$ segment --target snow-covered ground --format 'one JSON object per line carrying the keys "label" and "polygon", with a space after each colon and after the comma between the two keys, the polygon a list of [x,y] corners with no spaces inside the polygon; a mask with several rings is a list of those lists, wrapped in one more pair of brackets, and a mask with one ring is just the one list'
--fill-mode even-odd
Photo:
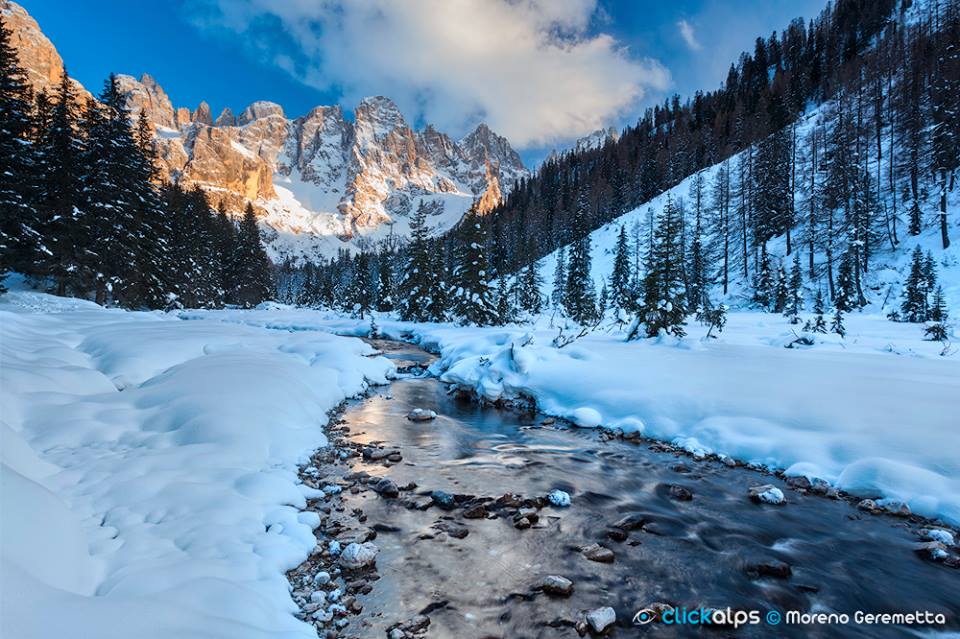
{"label": "snow-covered ground", "polygon": [[[673,442],[693,452],[717,454],[825,480],[852,493],[905,501],[916,512],[960,523],[960,456],[956,455],[960,380],[960,357],[955,348],[942,357],[943,344],[924,341],[921,325],[892,322],[876,314],[852,314],[846,318],[848,336],[820,335],[815,346],[786,349],[798,329],[778,314],[734,311],[719,339],[703,340],[704,328],[692,322],[684,340],[624,342],[624,333],[610,326],[558,350],[550,344],[557,333],[546,316],[534,327],[466,328],[447,325],[413,324],[377,319],[381,331],[394,337],[407,333],[442,354],[435,367],[445,381],[468,388],[489,399],[529,396],[547,413],[570,418],[586,426],[601,425]],[[279,310],[190,312],[183,317],[211,319],[292,331],[329,330],[345,334],[366,334],[370,323],[307,310]]]}
{"label": "snow-covered ground", "polygon": [[185,322],[172,315],[107,310],[86,302],[20,291],[0,297],[0,390],[2,565],[0,635],[22,639],[37,637],[157,638],[184,637],[316,637],[314,628],[295,619],[285,571],[298,565],[315,546],[316,515],[298,513],[309,491],[297,481],[296,464],[325,443],[324,428],[329,410],[370,383],[385,383],[393,366],[361,342],[321,332],[289,333],[210,321]]}
{"label": "snow-covered ground", "polygon": [[[110,637],[315,636],[312,628],[296,620],[284,571],[300,563],[314,547],[315,516],[297,514],[309,490],[297,482],[296,465],[323,443],[327,411],[371,382],[385,383],[393,366],[360,341],[337,336],[366,334],[370,322],[272,304],[256,310],[186,311],[175,314],[126,312],[19,290],[0,297],[2,433],[3,634],[20,637],[85,636]],[[876,314],[848,315],[846,339],[824,335],[814,346],[786,349],[795,328],[779,315],[734,311],[720,339],[702,340],[704,330],[693,323],[685,340],[623,342],[623,332],[609,325],[559,350],[550,344],[557,332],[545,315],[535,327],[471,328],[377,320],[389,336],[411,335],[442,354],[434,369],[445,381],[472,389],[488,399],[529,395],[545,411],[583,424],[640,431],[699,453],[716,453],[825,480],[854,493],[906,501],[915,512],[960,524],[960,457],[956,456],[960,361],[955,350],[941,356],[942,344],[923,341],[921,326],[891,322]]]}

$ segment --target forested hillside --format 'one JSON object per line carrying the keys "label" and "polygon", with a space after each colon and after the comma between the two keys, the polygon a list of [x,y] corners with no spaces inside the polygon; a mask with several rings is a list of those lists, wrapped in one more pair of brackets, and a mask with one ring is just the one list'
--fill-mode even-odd
{"label": "forested hillside", "polygon": [[83,97],[66,73],[54,94],[32,94],[11,42],[10,33],[0,19],[0,274],[17,270],[35,285],[56,294],[94,299],[98,303],[137,308],[210,307],[228,303],[252,306],[274,295],[272,275],[251,208],[239,225],[211,209],[204,193],[197,188],[185,190],[174,184],[160,184],[156,174],[156,154],[153,132],[143,116],[132,122],[114,75],[106,81],[99,100]]}
{"label": "forested hillside", "polygon": [[[600,148],[576,150],[549,160],[532,178],[517,185],[501,207],[486,216],[469,218],[439,243],[415,236],[409,248],[386,247],[377,255],[340,257],[325,268],[285,272],[289,300],[314,305],[400,310],[405,318],[475,322],[478,315],[444,291],[470,291],[471,306],[499,309],[483,323],[498,323],[541,310],[548,302],[579,323],[591,323],[609,309],[640,319],[650,335],[689,316],[727,304],[794,313],[805,303],[811,309],[819,292],[824,312],[856,310],[899,287],[864,284],[878,260],[899,269],[923,237],[936,235],[936,241],[924,242],[920,257],[927,275],[903,293],[923,300],[924,312],[890,315],[913,321],[934,319],[936,262],[946,260],[955,221],[950,216],[960,136],[960,4],[954,0],[913,3],[845,0],[830,5],[813,21],[794,20],[784,31],[762,38],[732,66],[721,89],[682,100],[677,96],[647,111],[636,124]],[[616,226],[617,241],[592,247],[589,233],[607,224]],[[551,255],[547,268],[534,262],[562,247],[562,261]],[[463,244],[485,246],[465,262]],[[400,291],[417,289],[419,302],[405,299]],[[353,286],[360,259],[368,272]]]}

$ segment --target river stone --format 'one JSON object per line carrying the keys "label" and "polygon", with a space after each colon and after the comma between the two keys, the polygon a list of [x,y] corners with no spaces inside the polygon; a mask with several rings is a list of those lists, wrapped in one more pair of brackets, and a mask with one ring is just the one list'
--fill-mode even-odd
{"label": "river stone", "polygon": [[355,543],[348,544],[342,551],[339,560],[340,565],[348,569],[356,569],[366,567],[375,563],[379,549],[374,543],[366,542],[361,544]]}
{"label": "river stone", "polygon": [[865,511],[874,514],[878,513],[880,509],[874,500],[870,499],[862,499],[857,505],[857,509]]}
{"label": "river stone", "polygon": [[514,521],[514,527],[520,530],[529,529],[531,526],[531,522],[526,517],[522,517]]}
{"label": "river stone", "polygon": [[373,488],[377,493],[386,498],[396,498],[399,494],[399,489],[395,482],[388,478],[383,478],[376,483]]}
{"label": "river stone", "polygon": [[675,500],[682,501],[689,501],[693,499],[693,493],[688,489],[679,485],[671,485],[669,492],[670,497]]}
{"label": "river stone", "polygon": [[487,517],[488,513],[486,506],[483,504],[476,504],[464,510],[463,517],[469,519],[482,519]]}
{"label": "river stone", "polygon": [[770,484],[750,487],[748,493],[751,500],[757,503],[764,503],[778,505],[783,504],[785,500],[783,492],[778,488]]}
{"label": "river stone", "polygon": [[642,527],[646,521],[646,517],[638,513],[632,513],[621,518],[612,525],[613,527],[628,531],[638,529]]}
{"label": "river stone", "polygon": [[437,490],[432,492],[430,496],[433,503],[444,510],[450,510],[454,508],[455,504],[455,498],[450,494],[439,490]]}
{"label": "river stone", "polygon": [[621,542],[626,540],[629,534],[624,529],[615,527],[608,528],[606,533],[609,538],[615,541]]}
{"label": "river stone", "polygon": [[586,621],[594,632],[599,634],[616,622],[616,615],[615,610],[611,607],[603,607],[588,612],[586,615]]}
{"label": "river stone", "polygon": [[541,583],[542,590],[546,593],[565,597],[570,595],[573,590],[573,582],[565,577],[556,575],[549,575],[544,577]]}
{"label": "river stone", "polygon": [[545,417],[541,422],[542,425],[550,425],[555,423],[556,419],[552,417]]}
{"label": "river stone", "polygon": [[582,549],[582,554],[589,560],[602,563],[612,563],[614,560],[614,555],[613,551],[598,544],[594,543],[587,546]]}
{"label": "river stone", "polygon": [[437,417],[437,413],[432,410],[419,408],[415,408],[406,416],[409,420],[417,422],[422,421],[429,421],[434,419]]}
{"label": "river stone", "polygon": [[571,497],[567,492],[560,490],[553,490],[548,494],[547,499],[553,506],[564,508],[571,506]]}
{"label": "river stone", "polygon": [[757,562],[747,567],[748,574],[753,577],[770,577],[782,579],[790,577],[792,573],[791,567],[787,563],[774,559]]}

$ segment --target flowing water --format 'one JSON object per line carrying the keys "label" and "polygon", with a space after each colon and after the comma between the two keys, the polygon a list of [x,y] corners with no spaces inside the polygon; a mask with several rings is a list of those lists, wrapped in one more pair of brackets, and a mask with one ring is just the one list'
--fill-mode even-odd
{"label": "flowing water", "polygon": [[[403,461],[390,465],[353,458],[337,472],[361,471],[417,486],[390,500],[370,490],[342,494],[346,511],[360,509],[377,531],[379,581],[362,600],[363,614],[352,619],[344,636],[385,637],[389,626],[424,612],[431,618],[427,637],[578,637],[574,626],[584,611],[608,605],[616,610],[617,624],[607,633],[614,637],[732,636],[745,637],[880,637],[917,636],[905,627],[851,624],[826,626],[770,625],[764,620],[768,610],[856,613],[932,611],[947,614],[948,624],[935,629],[957,631],[960,608],[960,572],[914,552],[923,521],[860,512],[851,502],[793,491],[776,477],[710,460],[700,461],[647,443],[611,438],[600,431],[573,428],[561,422],[546,425],[542,415],[485,407],[452,395],[434,378],[402,379],[347,408],[343,416],[353,444],[381,444],[402,453]],[[570,508],[543,507],[533,528],[518,530],[509,515],[491,508],[496,518],[466,519],[461,508],[446,511],[434,506],[421,510],[430,491],[495,498],[509,492],[528,497],[541,496],[559,488],[573,496]],[[656,601],[691,610],[703,607],[762,611],[760,624],[710,630],[657,623],[634,627],[633,614]],[[781,488],[788,499],[785,505],[758,505],[747,499],[748,487],[769,482]],[[545,575],[562,575],[574,582],[574,592],[567,598],[546,595],[535,588]],[[404,364],[427,361],[428,354],[396,343],[375,343]],[[618,542],[607,535],[612,523],[631,513],[646,522]],[[784,562],[792,568],[789,577],[758,576],[752,566],[772,560]],[[597,541],[615,554],[612,564],[586,560],[580,548]],[[434,421],[414,422],[405,418],[412,408],[432,409],[439,415]],[[683,502],[670,493],[675,484],[690,490],[693,498]],[[443,531],[444,526],[468,531],[463,539]],[[915,628],[918,633],[935,631],[928,626]]]}

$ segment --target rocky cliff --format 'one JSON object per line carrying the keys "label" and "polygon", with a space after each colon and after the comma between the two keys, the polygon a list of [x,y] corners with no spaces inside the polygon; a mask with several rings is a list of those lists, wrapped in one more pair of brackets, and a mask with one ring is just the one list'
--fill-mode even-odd
{"label": "rocky cliff", "polygon": [[[430,225],[435,233],[452,227],[475,200],[484,213],[494,207],[517,180],[529,174],[510,144],[483,124],[458,142],[429,125],[418,132],[408,125],[396,104],[381,95],[362,100],[349,119],[339,106],[318,106],[303,116],[290,119],[275,102],[257,101],[236,115],[225,108],[216,119],[206,101],[193,110],[176,106],[156,80],[145,73],[138,79],[124,74],[117,77],[134,120],[144,111],[155,131],[162,178],[206,188],[214,204],[223,203],[230,212],[239,213],[248,202],[255,204],[274,258],[314,259],[334,254],[339,248],[357,248],[390,234],[405,235],[411,212],[423,202],[431,212]],[[0,11],[13,34],[20,58],[34,87],[48,89],[60,82],[64,65],[55,48],[24,9],[8,0],[0,0]]]}

